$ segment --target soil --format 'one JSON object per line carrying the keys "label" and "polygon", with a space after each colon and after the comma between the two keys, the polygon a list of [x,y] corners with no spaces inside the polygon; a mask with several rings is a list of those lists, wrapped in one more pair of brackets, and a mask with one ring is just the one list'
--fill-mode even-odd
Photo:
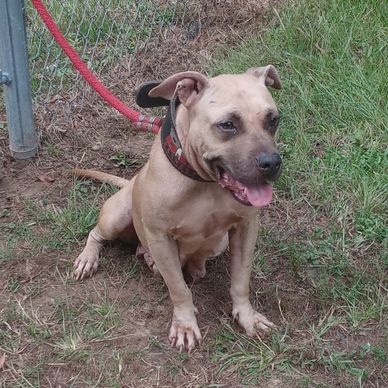
{"label": "soil", "polygon": [[[75,243],[70,250],[59,250],[43,246],[39,254],[30,252],[28,245],[19,240],[13,258],[2,263],[0,271],[0,311],[7,317],[11,316],[10,306],[21,304],[30,318],[14,317],[11,329],[19,341],[6,355],[3,377],[4,386],[14,386],[16,381],[27,384],[20,376],[28,376],[26,369],[32,366],[40,373],[40,386],[66,386],[181,387],[215,386],[234,387],[242,386],[244,381],[239,374],[228,371],[220,372],[213,356],[219,334],[228,325],[239,331],[230,314],[228,259],[225,255],[209,262],[205,279],[191,287],[199,311],[198,322],[204,337],[203,345],[186,358],[168,347],[167,337],[171,316],[171,306],[166,288],[161,280],[154,277],[145,264],[137,262],[129,248],[121,243],[112,243],[103,249],[99,270],[93,278],[78,282],[71,280],[72,263],[85,242]],[[64,92],[53,98],[38,102],[34,111],[41,142],[38,154],[32,161],[14,160],[9,153],[5,127],[0,133],[2,172],[0,191],[1,223],[27,223],[32,221],[25,203],[45,201],[59,208],[66,206],[69,191],[75,182],[67,170],[75,167],[90,168],[129,178],[136,173],[148,156],[153,139],[149,135],[137,132],[125,118],[102,102],[86,85],[81,84],[77,92],[71,95]],[[232,45],[266,26],[265,9],[281,2],[237,0],[198,2],[202,8],[197,22],[176,27],[166,35],[158,37],[133,59],[124,61],[102,76],[104,83],[130,106],[134,106],[133,94],[137,84],[152,79],[161,79],[176,72],[186,70],[206,71],[214,54],[223,45]],[[301,285],[297,275],[281,269],[288,265],[280,260],[273,263],[279,268],[269,277],[257,275],[252,281],[252,295],[259,310],[274,322],[282,322],[285,309],[289,326],[302,328],[318,317],[320,307]],[[82,349],[93,355],[85,360],[74,358],[60,359],[57,344],[62,328],[62,321],[57,315],[58,305],[72,307],[79,325],[88,320],[85,312],[88,306],[106,303],[113,305],[119,322],[112,333],[91,341]],[[293,220],[303,219],[302,210],[288,208],[287,201],[279,199],[267,210],[261,222],[271,229],[280,227],[285,212]],[[47,340],[34,340],[27,332],[28,321],[38,321],[52,331],[53,337]],[[283,375],[274,373],[258,385],[269,387],[296,386],[297,376],[289,377],[286,382]],[[136,161],[135,167],[120,168],[111,158],[119,152]],[[10,278],[15,278],[20,286],[16,292],[9,291]],[[308,232],[296,223],[293,233],[297,235]],[[0,122],[5,122],[4,111],[0,117]],[[37,223],[33,228],[48,228]],[[0,243],[7,243],[1,235]],[[135,267],[135,275],[128,276]],[[308,296],[310,303],[303,303]]]}

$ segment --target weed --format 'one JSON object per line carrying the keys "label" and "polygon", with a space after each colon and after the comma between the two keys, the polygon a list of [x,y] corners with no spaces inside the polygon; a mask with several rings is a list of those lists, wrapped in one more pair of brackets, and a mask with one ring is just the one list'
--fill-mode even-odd
{"label": "weed", "polygon": [[[40,226],[39,235],[32,234],[30,237],[32,247],[41,250],[43,246],[46,248],[63,250],[70,249],[76,240],[79,242],[84,239],[96,223],[99,212],[99,207],[103,197],[107,197],[116,191],[116,188],[106,185],[94,186],[90,181],[77,181],[71,189],[69,193],[66,205],[63,207],[50,203],[44,199],[37,203],[26,201],[26,206],[28,214],[35,219]],[[19,228],[26,227],[20,224]]]}
{"label": "weed", "polygon": [[27,333],[31,336],[42,341],[49,339],[51,337],[51,333],[48,327],[47,326],[37,325],[37,323],[32,321],[28,326],[27,329]]}
{"label": "weed", "polygon": [[134,278],[139,273],[140,267],[139,260],[136,258],[134,258],[130,265],[126,270],[126,274],[125,272],[127,278],[130,279]]}
{"label": "weed", "polygon": [[[275,334],[272,338],[272,343],[275,344],[274,348],[267,341],[251,339],[240,334],[233,332],[231,328],[227,327],[228,332],[223,331],[216,335],[215,359],[219,364],[219,373],[228,368],[240,373],[246,379],[252,383],[257,383],[261,380],[261,376],[268,376],[268,372],[276,366],[279,366],[280,369],[286,369],[287,365],[284,350],[284,343],[286,336]],[[273,349],[278,347],[279,353]]]}
{"label": "weed", "polygon": [[14,253],[14,249],[17,244],[21,241],[27,244],[31,243],[33,236],[33,229],[34,223],[24,223],[9,222],[5,223],[0,223],[0,233],[5,237],[4,241],[0,247],[0,262],[5,261],[9,261],[15,257]]}
{"label": "weed", "polygon": [[125,351],[122,355],[123,362],[126,364],[130,364],[129,365],[145,356],[145,351],[142,349],[132,349]]}
{"label": "weed", "polygon": [[156,336],[150,336],[148,342],[148,348],[155,348],[163,350],[167,349],[166,348],[166,346],[161,339]]}
{"label": "weed", "polygon": [[143,165],[144,164],[144,160],[136,158],[133,158],[128,155],[124,153],[118,153],[109,158],[114,162],[115,162],[116,167],[131,168],[138,168],[138,167]]}
{"label": "weed", "polygon": [[19,290],[20,286],[21,286],[19,281],[18,278],[12,277],[8,279],[7,286],[7,290],[12,293],[16,293]]}
{"label": "weed", "polygon": [[57,144],[50,142],[45,145],[45,147],[47,152],[49,156],[54,157],[55,157],[59,156],[60,152],[59,148],[58,148]]}
{"label": "weed", "polygon": [[88,353],[83,349],[85,345],[79,333],[70,332],[70,333],[65,335],[62,339],[55,343],[54,345],[62,351],[62,357],[69,358],[77,360],[80,360]]}
{"label": "weed", "polygon": [[107,301],[104,301],[103,305],[87,304],[84,307],[86,311],[87,319],[83,327],[82,332],[85,337],[90,340],[98,338],[107,338],[108,334],[117,326],[119,322],[118,315],[114,308],[114,306]]}

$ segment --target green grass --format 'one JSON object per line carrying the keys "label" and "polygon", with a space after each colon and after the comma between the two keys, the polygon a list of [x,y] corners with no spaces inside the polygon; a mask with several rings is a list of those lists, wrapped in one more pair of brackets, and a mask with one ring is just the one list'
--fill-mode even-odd
{"label": "green grass", "polygon": [[144,165],[146,161],[146,159],[139,158],[135,158],[132,156],[122,152],[119,152],[111,156],[110,160],[113,161],[116,167],[121,167],[127,169],[133,168],[138,168]]}
{"label": "green grass", "polygon": [[311,1],[288,7],[279,16],[279,27],[268,32],[259,39],[254,39],[232,51],[223,62],[216,64],[215,73],[241,71],[249,67],[272,63],[278,67],[283,83],[283,91],[275,94],[282,116],[280,139],[285,162],[285,171],[278,187],[284,194],[295,200],[303,196],[312,205],[331,217],[339,225],[354,232],[361,239],[383,241],[386,236],[384,224],[386,205],[388,155],[386,146],[388,139],[388,108],[386,102],[388,95],[387,83],[388,71],[386,58],[388,33],[383,21],[388,15],[383,1],[337,1],[321,2]]}
{"label": "green grass", "polygon": [[58,357],[68,361],[76,361],[87,360],[92,353],[91,346],[93,342],[101,340],[108,341],[111,337],[111,332],[120,324],[120,319],[113,303],[107,299],[97,304],[86,299],[81,305],[75,308],[72,301],[59,299],[57,300],[54,315],[61,324],[63,329],[60,335],[52,345],[58,352]]}
{"label": "green grass", "polygon": [[[328,319],[324,318],[317,326],[310,327],[306,333],[311,338],[304,342],[303,346],[298,345],[294,335],[290,334],[284,329],[273,332],[267,339],[252,339],[234,331],[232,327],[226,326],[217,334],[213,360],[217,364],[219,373],[226,371],[233,372],[241,376],[243,383],[264,386],[272,375],[281,376],[292,386],[309,386],[326,387],[333,386],[334,382],[342,381],[343,386],[363,386],[368,377],[368,370],[363,363],[367,359],[375,365],[383,365],[387,357],[385,349],[377,345],[366,342],[350,350],[337,350],[325,337],[328,331],[342,323],[329,314]],[[319,369],[330,373],[331,382],[322,380],[318,373]]]}
{"label": "green grass", "polygon": [[105,193],[105,198],[110,195],[116,190],[108,186],[103,185],[95,186],[89,181],[78,181],[73,187],[69,193],[66,206],[59,209],[54,206],[49,206],[42,203],[43,211],[39,212],[39,209],[35,209],[38,213],[40,221],[50,226],[51,232],[46,242],[50,248],[62,249],[71,246],[76,241],[81,242],[94,226],[96,223],[100,208],[101,195]]}
{"label": "green grass", "polygon": [[[322,310],[334,307],[336,320],[353,332],[370,325],[378,327],[386,313],[388,304],[386,296],[387,247],[388,129],[388,60],[388,27],[388,10],[384,1],[341,0],[289,2],[277,15],[277,27],[264,32],[260,37],[254,37],[232,50],[227,49],[223,59],[215,61],[213,74],[245,71],[248,67],[262,66],[270,63],[277,66],[284,88],[273,95],[279,106],[282,120],[278,137],[284,161],[284,172],[276,187],[280,198],[279,207],[283,200],[292,208],[306,213],[300,217],[304,224],[304,229],[296,240],[287,228],[274,226],[270,231],[260,231],[261,250],[257,253],[254,263],[254,272],[266,277],[279,273],[277,261],[282,260],[291,277],[305,286]],[[320,365],[349,376],[354,375],[360,387],[369,373],[359,366],[359,359],[334,348],[324,347],[312,364]],[[250,362],[253,353],[247,348],[249,341],[234,356],[229,353],[222,358],[224,365],[244,365],[243,370],[255,369],[255,378],[271,364],[281,370],[283,359],[271,353],[273,346],[260,347],[259,364]],[[286,364],[288,368],[296,366],[301,374],[308,357],[302,357],[298,365],[288,358]],[[285,221],[292,231],[293,222]]]}
{"label": "green grass", "polygon": [[[77,181],[69,191],[66,204],[60,207],[46,199],[35,202],[27,200],[25,203],[28,219],[17,223],[13,222],[4,222],[0,224],[0,231],[7,237],[0,248],[0,263],[12,260],[16,255],[17,244],[23,243],[30,253],[34,254],[49,249],[69,251],[73,249],[75,241],[81,243],[96,223],[100,208],[104,200],[118,190],[110,185],[95,185],[90,181]],[[8,284],[8,290],[18,290],[17,279],[10,278]],[[5,218],[13,216],[9,214]]]}

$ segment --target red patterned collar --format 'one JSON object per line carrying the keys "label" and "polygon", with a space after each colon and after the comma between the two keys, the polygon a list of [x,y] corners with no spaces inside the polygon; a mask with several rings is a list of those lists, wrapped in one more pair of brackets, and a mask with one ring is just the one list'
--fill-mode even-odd
{"label": "red patterned collar", "polygon": [[186,158],[176,130],[176,123],[175,119],[176,115],[176,108],[179,104],[179,100],[175,98],[170,101],[170,106],[162,125],[161,134],[161,141],[164,152],[170,162],[179,172],[188,177],[195,180],[205,182],[213,182],[204,179],[195,171]]}

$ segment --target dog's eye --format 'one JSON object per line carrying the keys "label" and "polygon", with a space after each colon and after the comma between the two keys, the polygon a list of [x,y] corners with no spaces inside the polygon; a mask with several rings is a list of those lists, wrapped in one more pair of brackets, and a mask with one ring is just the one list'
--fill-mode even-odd
{"label": "dog's eye", "polygon": [[225,121],[227,122],[222,122],[218,124],[218,127],[222,130],[228,133],[235,134],[237,133],[237,129],[232,121]]}
{"label": "dog's eye", "polygon": [[278,128],[279,122],[280,119],[278,115],[274,115],[273,113],[270,113],[267,118],[268,127],[269,131],[274,132],[272,133],[276,132],[277,128]]}

